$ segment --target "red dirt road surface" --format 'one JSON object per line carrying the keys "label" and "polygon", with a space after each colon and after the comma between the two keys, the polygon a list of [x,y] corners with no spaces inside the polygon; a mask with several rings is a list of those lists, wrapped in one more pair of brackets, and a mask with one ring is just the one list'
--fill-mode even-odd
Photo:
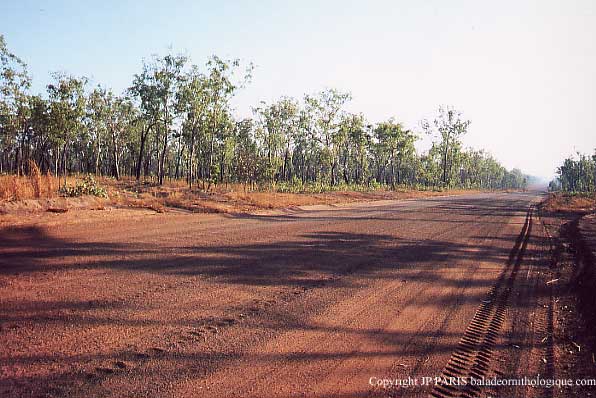
{"label": "red dirt road surface", "polygon": [[55,221],[0,229],[0,397],[310,397],[439,396],[540,396],[545,391],[528,387],[504,389],[436,384],[390,388],[383,379],[398,380],[445,376],[464,377],[555,377],[558,365],[552,349],[552,304],[544,232],[532,208],[541,197],[532,193],[493,193],[348,205],[244,216],[104,211],[88,219],[72,219],[74,213],[55,216]]}

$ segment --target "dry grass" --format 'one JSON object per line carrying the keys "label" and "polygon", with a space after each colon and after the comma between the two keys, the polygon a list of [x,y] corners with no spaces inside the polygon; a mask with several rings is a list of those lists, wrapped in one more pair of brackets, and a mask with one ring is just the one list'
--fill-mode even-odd
{"label": "dry grass", "polygon": [[551,193],[542,205],[542,209],[549,212],[590,212],[596,210],[596,194],[581,194]]}
{"label": "dry grass", "polygon": [[473,192],[468,190],[455,190],[447,192],[421,191],[410,190],[396,191],[380,190],[364,192],[357,191],[337,191],[313,194],[301,193],[283,193],[271,191],[250,191],[242,184],[223,184],[206,191],[195,188],[189,190],[183,180],[173,181],[166,181],[162,187],[152,182],[144,182],[138,183],[132,178],[125,178],[118,181],[107,178],[97,180],[107,188],[109,196],[113,204],[120,206],[147,208],[161,212],[170,209],[176,209],[193,212],[208,213],[232,213],[245,212],[266,209],[278,209],[321,204],[335,204],[366,201],[400,199],[435,196],[448,194],[460,194]]}
{"label": "dry grass", "polygon": [[35,163],[32,160],[29,164],[29,175],[25,176],[5,175],[0,175],[0,201],[9,201],[29,199],[51,198],[57,195],[58,182],[56,178],[49,174],[43,175]]}
{"label": "dry grass", "polygon": [[[138,182],[132,177],[123,177],[119,181],[108,177],[96,177],[98,184],[106,189],[109,197],[103,204],[124,208],[145,208],[160,212],[171,210],[185,211],[197,213],[239,213],[267,209],[279,209],[322,204],[330,205],[344,203],[434,196],[447,194],[471,193],[465,190],[442,192],[406,190],[398,191],[379,190],[366,192],[356,191],[338,191],[319,193],[283,193],[271,191],[252,191],[243,184],[223,184],[211,187],[208,191],[200,189],[201,183],[189,190],[184,180],[168,180],[161,186],[154,181],[144,181]],[[29,165],[29,176],[0,176],[0,201],[12,201],[9,206],[4,206],[4,212],[15,210],[24,199],[45,199],[58,196],[57,190],[61,182],[56,178],[49,175],[42,175],[36,165],[33,163]],[[74,175],[67,178],[67,184],[73,185],[85,176]],[[49,206],[40,201],[40,209]],[[21,207],[25,210],[30,208],[24,202]],[[60,198],[67,201],[73,198]]]}

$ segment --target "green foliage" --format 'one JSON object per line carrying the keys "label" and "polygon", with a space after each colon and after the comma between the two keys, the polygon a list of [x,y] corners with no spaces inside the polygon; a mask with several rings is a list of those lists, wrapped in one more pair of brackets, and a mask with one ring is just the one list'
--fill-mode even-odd
{"label": "green foliage", "polygon": [[[524,189],[528,178],[519,170],[507,170],[488,153],[463,148],[462,139],[471,123],[453,108],[441,108],[433,122],[423,122],[423,130],[434,138],[432,148],[419,154],[414,145],[419,136],[392,118],[375,124],[368,122],[364,115],[345,111],[352,95],[335,89],[328,89],[298,98],[284,97],[270,103],[261,102],[254,110],[253,118],[238,120],[234,119],[233,97],[251,80],[253,65],[241,68],[239,60],[227,60],[214,56],[204,65],[193,65],[186,56],[168,54],[148,59],[134,76],[129,89],[120,96],[100,86],[89,89],[87,78],[58,73],[47,87],[47,97],[29,95],[30,80],[24,63],[7,49],[4,38],[0,38],[0,172],[21,173],[29,158],[35,160],[42,172],[52,171],[65,177],[70,173],[89,173],[120,178],[120,174],[154,179],[161,183],[167,178],[186,178],[190,188],[198,180],[204,190],[215,184],[234,182],[287,192],[322,192],[332,190],[357,190],[410,188],[436,190],[455,188]],[[63,192],[78,194],[83,188],[65,187]],[[574,189],[590,189],[590,184],[581,180]],[[572,180],[564,180],[566,188]]]}
{"label": "green foliage", "polygon": [[571,193],[595,192],[596,188],[596,151],[592,157],[577,152],[577,159],[570,157],[564,160],[563,164],[557,169],[558,176],[556,180],[550,182],[549,186],[549,190],[554,191],[560,190]]}
{"label": "green foliage", "polygon": [[461,113],[451,108],[440,107],[438,116],[434,120],[432,124],[433,128],[428,121],[423,121],[423,128],[427,134],[434,138],[433,148],[439,152],[442,172],[441,185],[445,187],[451,186],[454,175],[453,173],[457,171],[456,167],[461,153],[461,137],[466,134],[468,128],[471,122],[468,120],[461,120]]}
{"label": "green foliage", "polygon": [[[334,185],[324,182],[316,182],[302,183],[299,179],[298,181],[288,182],[282,182],[275,185],[274,190],[281,193],[304,193],[315,194],[327,192],[341,191],[345,191],[368,192],[381,189],[383,186],[377,183],[373,184],[369,186],[360,184],[349,184],[341,183]],[[384,188],[388,189],[391,187],[386,187]]]}
{"label": "green foliage", "polygon": [[73,197],[77,197],[85,195],[89,195],[106,198],[108,197],[106,189],[102,187],[97,183],[92,175],[87,175],[83,180],[79,182],[74,186],[70,186],[66,185],[62,187],[59,192],[64,196]]}

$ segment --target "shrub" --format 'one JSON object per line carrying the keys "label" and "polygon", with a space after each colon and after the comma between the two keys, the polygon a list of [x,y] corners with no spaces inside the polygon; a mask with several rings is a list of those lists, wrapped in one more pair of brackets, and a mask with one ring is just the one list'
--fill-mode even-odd
{"label": "shrub", "polygon": [[97,183],[92,175],[87,175],[83,180],[79,182],[74,186],[70,186],[66,185],[60,189],[60,193],[66,196],[72,197],[76,197],[84,195],[90,195],[94,196],[107,198],[107,193],[106,189],[102,187]]}

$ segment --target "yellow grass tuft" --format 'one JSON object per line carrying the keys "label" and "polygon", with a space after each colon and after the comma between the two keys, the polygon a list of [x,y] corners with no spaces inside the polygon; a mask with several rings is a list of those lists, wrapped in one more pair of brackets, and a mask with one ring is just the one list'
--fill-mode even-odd
{"label": "yellow grass tuft", "polygon": [[28,163],[29,174],[27,176],[5,175],[0,175],[0,200],[7,201],[11,201],[29,199],[50,198],[56,196],[57,187],[56,178],[52,176],[49,172],[44,176],[35,162],[31,160]]}
{"label": "yellow grass tuft", "polygon": [[33,191],[34,198],[40,198],[42,194],[42,176],[40,171],[35,161],[30,159],[28,162],[29,176],[29,180],[32,187]]}
{"label": "yellow grass tuft", "polygon": [[44,177],[43,186],[45,187],[45,191],[44,193],[46,197],[51,198],[49,197],[54,197],[58,189],[58,185],[56,182],[56,178],[51,175],[49,171],[48,171]]}

